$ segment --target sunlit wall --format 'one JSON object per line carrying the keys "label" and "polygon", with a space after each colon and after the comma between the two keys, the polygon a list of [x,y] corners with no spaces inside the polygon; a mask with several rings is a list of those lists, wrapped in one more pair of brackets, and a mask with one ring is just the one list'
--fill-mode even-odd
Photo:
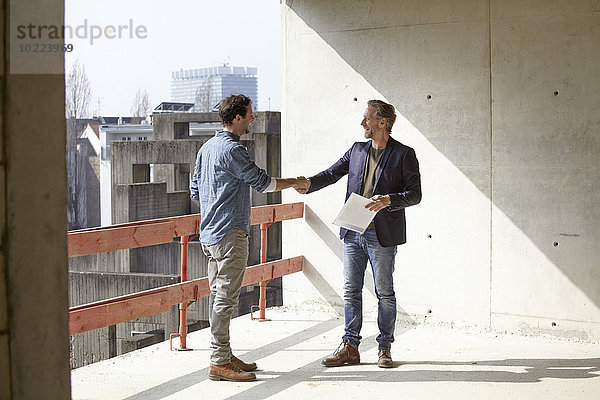
{"label": "sunlit wall", "polygon": [[[356,141],[363,140],[360,122],[368,99],[381,98],[396,105],[398,116],[392,137],[415,149],[421,166],[423,201],[407,210],[408,244],[399,247],[394,277],[399,310],[419,320],[527,334],[547,334],[593,340],[600,339],[600,194],[600,9],[596,1],[502,1],[472,0],[460,2],[390,1],[295,1],[282,4],[283,68],[282,159],[283,176],[312,175],[333,164]],[[305,254],[308,267],[303,276],[285,278],[286,301],[340,304],[342,292],[341,246],[333,220],[343,204],[346,182],[344,178],[335,185],[306,196],[286,191],[283,202],[306,201],[306,220],[287,224],[283,235],[286,254]],[[365,290],[366,311],[375,307],[372,285]]]}

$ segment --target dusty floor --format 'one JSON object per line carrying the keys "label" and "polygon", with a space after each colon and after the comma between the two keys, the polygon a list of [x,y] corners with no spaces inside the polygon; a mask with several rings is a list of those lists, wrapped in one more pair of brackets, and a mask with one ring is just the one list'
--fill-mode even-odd
{"label": "dusty floor", "polygon": [[325,369],[319,362],[338,346],[343,329],[343,320],[326,309],[302,311],[279,308],[266,311],[271,322],[251,321],[249,315],[232,320],[232,344],[235,354],[244,360],[258,362],[258,381],[249,383],[213,382],[206,377],[209,358],[209,332],[205,329],[188,335],[188,346],[195,350],[187,352],[170,351],[166,342],[99,363],[77,369],[72,372],[72,395],[74,399],[273,399],[323,399],[327,397],[342,399],[544,399],[600,399],[600,345],[548,338],[501,335],[486,332],[476,334],[437,326],[398,324],[392,352],[397,367],[390,369],[377,368],[376,324],[372,316],[364,322],[360,365]]}

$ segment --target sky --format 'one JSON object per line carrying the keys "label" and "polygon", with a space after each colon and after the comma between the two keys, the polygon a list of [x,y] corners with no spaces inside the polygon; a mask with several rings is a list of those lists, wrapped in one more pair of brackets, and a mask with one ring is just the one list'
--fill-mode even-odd
{"label": "sky", "polygon": [[[83,64],[91,84],[92,96],[89,113],[107,116],[129,115],[137,90],[146,90],[150,96],[152,108],[164,101],[171,101],[170,91],[171,71],[222,65],[258,67],[258,110],[281,110],[280,0],[172,0],[168,1],[152,0],[65,0],[65,26],[70,26],[74,34],[65,36],[65,44],[73,44],[73,51],[65,54],[65,71],[69,71],[76,59]],[[92,31],[98,38],[92,40]]]}

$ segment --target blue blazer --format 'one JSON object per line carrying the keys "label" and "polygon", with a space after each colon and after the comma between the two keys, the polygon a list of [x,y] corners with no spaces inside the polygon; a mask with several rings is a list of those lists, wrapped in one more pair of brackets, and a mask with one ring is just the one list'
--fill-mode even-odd
{"label": "blue blazer", "polygon": [[[406,225],[404,208],[417,204],[421,201],[421,190],[419,166],[414,150],[390,137],[381,158],[375,182],[373,195],[390,195],[391,205],[379,211],[374,218],[375,230],[379,242],[383,247],[387,247],[406,243]],[[362,186],[368,152],[371,146],[371,141],[366,142],[357,142],[335,163],[329,168],[309,178],[311,182],[311,186],[307,193],[319,190],[338,181],[344,175],[348,174],[348,182],[346,196],[346,201],[352,192],[360,195]],[[339,238],[343,239],[347,233],[347,229],[341,228]]]}

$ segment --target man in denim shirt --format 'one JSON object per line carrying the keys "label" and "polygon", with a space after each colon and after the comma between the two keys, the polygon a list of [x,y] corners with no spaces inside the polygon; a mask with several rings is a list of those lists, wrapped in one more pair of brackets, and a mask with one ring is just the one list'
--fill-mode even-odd
{"label": "man in denim shirt", "polygon": [[208,278],[211,291],[209,316],[212,352],[208,378],[215,380],[250,381],[257,379],[255,374],[250,372],[257,368],[256,363],[246,363],[232,355],[229,339],[229,327],[233,308],[237,305],[248,256],[248,237],[250,229],[250,187],[262,193],[282,190],[290,187],[301,188],[307,187],[307,180],[294,178],[286,179],[272,178],[251,160],[246,149],[240,142],[240,136],[249,133],[249,125],[254,121],[251,100],[243,95],[232,95],[221,102],[219,112],[224,128],[202,146],[198,153],[194,172],[190,187],[192,199],[199,201],[201,214],[200,239],[204,252],[208,258]]}

